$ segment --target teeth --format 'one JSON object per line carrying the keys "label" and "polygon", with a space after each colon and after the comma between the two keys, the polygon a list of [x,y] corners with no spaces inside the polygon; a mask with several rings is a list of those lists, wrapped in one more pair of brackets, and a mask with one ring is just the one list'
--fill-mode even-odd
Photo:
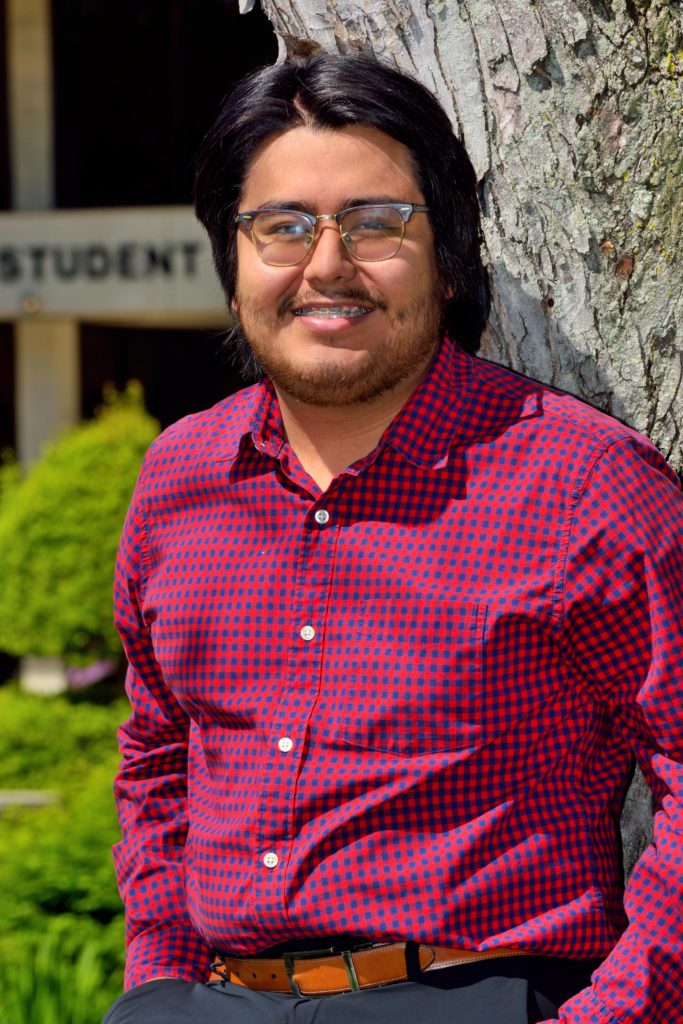
{"label": "teeth", "polygon": [[345,307],[323,307],[319,308],[311,307],[307,307],[294,310],[294,314],[298,316],[313,316],[325,318],[346,317],[360,317],[369,313],[370,309],[359,307]]}

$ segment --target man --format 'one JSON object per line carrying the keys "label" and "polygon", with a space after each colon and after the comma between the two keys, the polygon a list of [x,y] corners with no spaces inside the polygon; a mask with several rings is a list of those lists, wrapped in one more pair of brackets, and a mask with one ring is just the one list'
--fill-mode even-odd
{"label": "man", "polygon": [[[128,923],[127,992],[107,1015],[106,1022],[398,1022],[666,1024],[681,1020],[681,724],[677,681],[683,650],[681,582],[683,507],[676,478],[647,439],[568,396],[473,357],[488,313],[473,170],[438,103],[419,84],[373,59],[319,56],[262,70],[236,88],[202,147],[197,174],[197,210],[212,239],[216,266],[243,333],[237,344],[260,378],[253,387],[168,429],[148,453],[123,534],[116,583],[117,620],[130,662],[131,719],[121,729],[122,766],[116,785],[124,839],[114,852]],[[622,903],[618,820],[634,753],[653,787],[657,809],[655,840],[636,868]]]}

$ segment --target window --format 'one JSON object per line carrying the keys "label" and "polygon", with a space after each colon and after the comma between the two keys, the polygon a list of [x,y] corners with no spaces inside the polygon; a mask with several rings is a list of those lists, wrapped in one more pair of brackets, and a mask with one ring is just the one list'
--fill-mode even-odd
{"label": "window", "polygon": [[132,205],[188,204],[191,200],[192,167],[195,150],[232,84],[253,68],[276,61],[277,43],[271,25],[259,9],[240,16],[236,0],[118,0],[52,0],[54,50],[56,206],[63,208]]}
{"label": "window", "polygon": [[83,324],[81,330],[81,378],[82,414],[89,418],[102,402],[102,385],[111,381],[120,391],[130,379],[140,380],[144,389],[146,407],[165,427],[185,415],[209,407],[245,385],[234,365],[220,352],[224,332],[131,327]]}

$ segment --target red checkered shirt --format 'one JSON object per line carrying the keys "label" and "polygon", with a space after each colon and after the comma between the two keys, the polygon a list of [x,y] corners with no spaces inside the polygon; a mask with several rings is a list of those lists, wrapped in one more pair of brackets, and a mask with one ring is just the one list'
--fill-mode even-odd
{"label": "red checkered shirt", "polygon": [[[123,761],[116,785],[123,837],[114,854],[128,922],[128,987],[158,974],[203,981],[214,950],[246,956],[292,938],[356,933],[378,941],[411,939],[476,950],[507,946],[565,958],[607,957],[590,986],[561,1007],[565,1024],[671,1024],[682,1019],[683,972],[681,903],[683,752],[680,682],[683,660],[683,505],[677,478],[648,440],[575,399],[464,353],[445,341],[427,376],[370,454],[339,474],[323,494],[306,474],[283,435],[278,403],[269,384],[257,385],[172,426],[154,443],[145,461],[123,533],[116,575],[116,617],[129,659],[130,718],[119,731]],[[655,837],[622,893],[618,819],[634,753],[655,794]]]}

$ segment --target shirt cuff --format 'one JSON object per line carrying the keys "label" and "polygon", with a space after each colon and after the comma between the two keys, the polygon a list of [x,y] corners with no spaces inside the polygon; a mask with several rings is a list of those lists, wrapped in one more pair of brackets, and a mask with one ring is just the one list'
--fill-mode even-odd
{"label": "shirt cuff", "polygon": [[214,958],[211,949],[193,929],[170,926],[140,933],[130,941],[127,952],[124,985],[125,991],[158,977],[167,977],[190,982],[207,982],[211,963]]}

